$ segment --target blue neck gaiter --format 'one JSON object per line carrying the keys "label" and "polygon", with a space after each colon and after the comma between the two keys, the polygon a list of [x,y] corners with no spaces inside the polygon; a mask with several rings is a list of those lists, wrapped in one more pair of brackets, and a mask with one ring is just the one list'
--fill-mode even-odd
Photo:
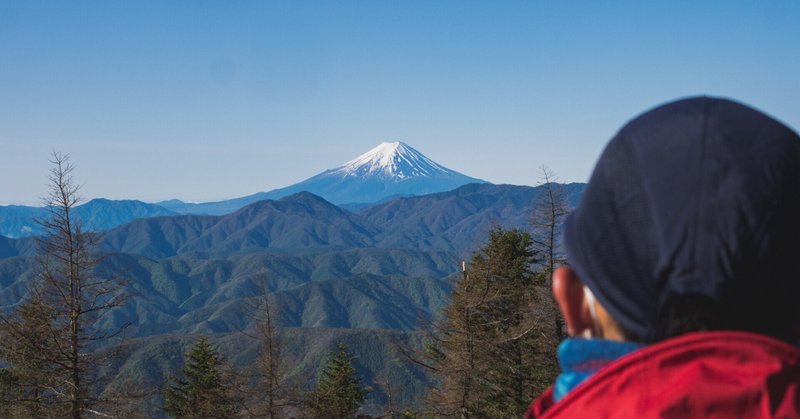
{"label": "blue neck gaiter", "polygon": [[558,347],[558,362],[563,372],[557,377],[554,387],[553,398],[557,402],[573,389],[610,363],[625,355],[644,347],[644,345],[636,343],[597,339],[570,338],[563,341]]}

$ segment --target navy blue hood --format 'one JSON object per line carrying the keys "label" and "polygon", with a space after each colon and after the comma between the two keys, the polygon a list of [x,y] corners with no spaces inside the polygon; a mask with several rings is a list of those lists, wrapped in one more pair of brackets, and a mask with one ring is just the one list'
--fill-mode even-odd
{"label": "navy blue hood", "polygon": [[675,101],[644,113],[624,126],[607,146],[598,161],[578,208],[568,218],[565,229],[565,243],[569,263],[612,316],[627,330],[644,339],[653,339],[667,299],[676,294],[700,294],[720,302],[731,313],[740,313],[743,319],[774,335],[784,334],[800,317],[800,139],[795,132],[761,112],[730,100],[702,97]]}

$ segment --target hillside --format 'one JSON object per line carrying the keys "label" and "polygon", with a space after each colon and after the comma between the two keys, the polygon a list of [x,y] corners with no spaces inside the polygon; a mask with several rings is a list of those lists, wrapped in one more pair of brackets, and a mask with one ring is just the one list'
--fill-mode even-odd
{"label": "hillside", "polygon": [[[182,255],[201,257],[239,253],[266,249],[289,251],[314,248],[362,248],[366,247],[436,249],[461,253],[474,249],[491,226],[529,228],[532,204],[537,198],[540,188],[514,185],[470,184],[451,191],[415,197],[398,198],[364,208],[355,213],[336,206],[315,195],[304,192],[277,200],[259,201],[226,216],[209,216],[189,215],[138,220],[105,233],[102,240],[102,248],[109,251],[141,254],[153,258],[161,258]],[[582,184],[571,184],[564,187],[568,200],[575,203],[583,189]]]}
{"label": "hillside", "polygon": [[[280,312],[279,324],[289,342],[288,349],[295,366],[292,375],[307,385],[313,381],[313,373],[338,338],[344,335],[364,362],[358,368],[370,381],[389,376],[403,391],[400,398],[410,404],[430,385],[424,371],[395,359],[391,341],[396,338],[418,346],[414,332],[420,323],[440,316],[462,261],[482,242],[492,225],[527,229],[532,207],[541,189],[526,186],[471,184],[450,191],[427,195],[392,199],[351,212],[306,191],[280,199],[256,202],[225,216],[183,215],[139,219],[97,234],[104,259],[96,271],[98,276],[123,275],[133,298],[98,321],[98,326],[111,328],[131,321],[132,325],[125,331],[132,349],[119,369],[115,383],[133,377],[144,386],[160,381],[177,365],[187,344],[198,334],[211,334],[236,364],[247,365],[257,344],[241,342],[241,331],[254,327],[248,311],[266,283],[270,299]],[[28,282],[37,274],[36,238],[12,239],[0,236],[0,307],[14,306],[26,294]],[[577,201],[583,185],[565,185],[568,199]],[[375,412],[386,396],[378,391],[370,403]],[[156,393],[150,402],[152,407],[161,402]]]}
{"label": "hillside", "polygon": [[[177,215],[177,213],[157,205],[134,200],[120,200],[94,199],[76,207],[75,212],[77,218],[88,231],[103,231],[122,225],[136,219],[161,216]],[[15,206],[0,206],[0,235],[13,238],[28,237],[42,234],[42,230],[37,220],[46,219],[49,213],[46,207]]]}

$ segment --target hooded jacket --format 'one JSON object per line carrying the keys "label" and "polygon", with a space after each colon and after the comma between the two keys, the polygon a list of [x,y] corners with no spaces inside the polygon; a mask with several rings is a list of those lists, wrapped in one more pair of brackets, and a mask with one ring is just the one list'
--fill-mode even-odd
{"label": "hooded jacket", "polygon": [[534,400],[524,418],[728,418],[800,418],[800,349],[782,341],[761,335],[743,332],[721,331],[692,333],[651,345],[625,356],[610,364],[573,390],[557,403],[552,402],[552,389]]}

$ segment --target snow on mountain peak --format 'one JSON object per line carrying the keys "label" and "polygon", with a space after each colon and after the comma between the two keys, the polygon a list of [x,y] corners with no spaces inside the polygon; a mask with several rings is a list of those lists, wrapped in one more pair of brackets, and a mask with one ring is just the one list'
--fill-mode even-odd
{"label": "snow on mountain peak", "polygon": [[346,176],[362,177],[368,175],[399,180],[415,177],[430,177],[435,175],[450,174],[454,172],[434,162],[412,147],[402,142],[385,142],[338,168],[333,171]]}

